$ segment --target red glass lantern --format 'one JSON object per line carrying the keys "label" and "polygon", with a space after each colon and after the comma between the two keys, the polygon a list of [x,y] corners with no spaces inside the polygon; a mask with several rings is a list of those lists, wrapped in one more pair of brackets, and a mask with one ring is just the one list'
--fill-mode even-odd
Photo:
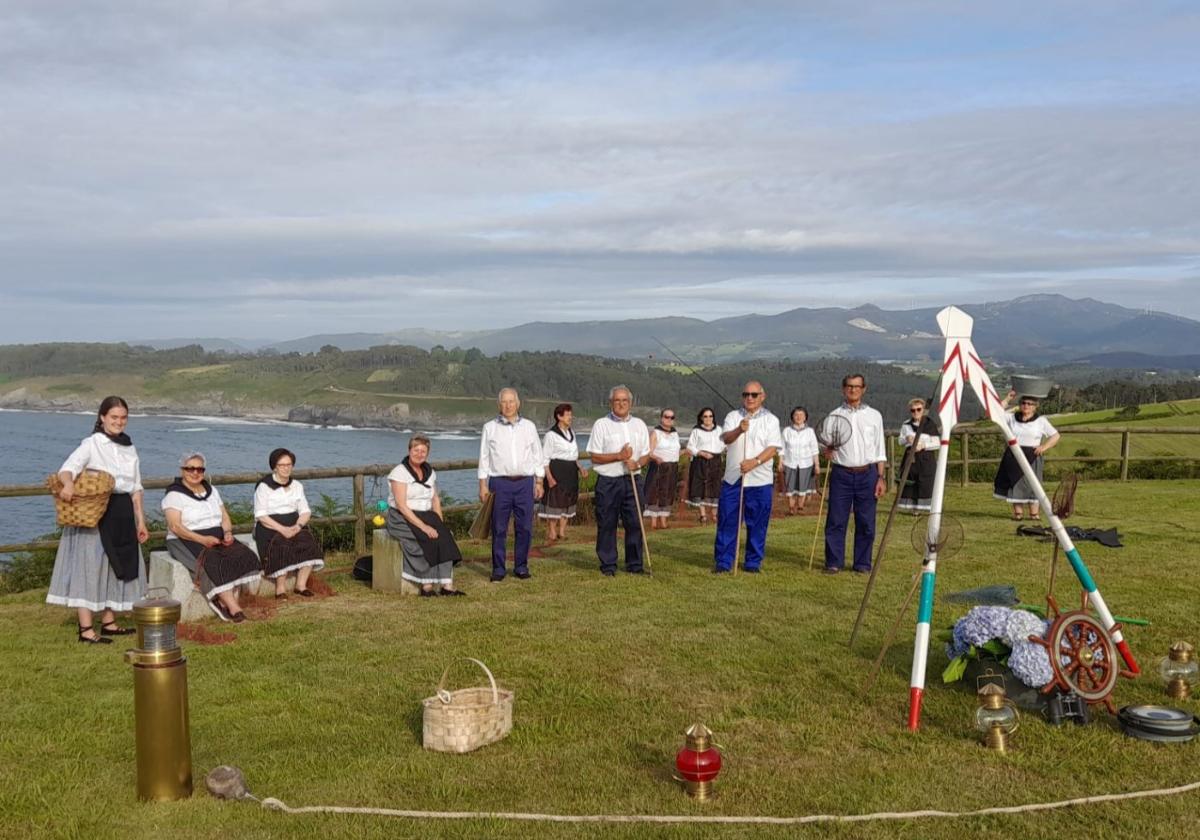
{"label": "red glass lantern", "polygon": [[721,768],[721,754],[712,741],[712,733],[705,725],[697,723],[689,727],[685,732],[686,740],[685,746],[677,754],[675,763],[678,774],[677,779],[683,781],[688,794],[694,798],[705,801],[714,795],[713,784]]}

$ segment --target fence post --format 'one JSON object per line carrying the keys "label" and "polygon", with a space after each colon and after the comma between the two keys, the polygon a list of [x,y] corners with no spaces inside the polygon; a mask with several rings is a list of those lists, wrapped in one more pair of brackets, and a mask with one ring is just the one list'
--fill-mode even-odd
{"label": "fence post", "polygon": [[364,494],[364,474],[356,473],[353,477],[353,514],[355,518],[354,523],[354,536],[355,556],[363,556],[367,551],[365,527]]}
{"label": "fence post", "polygon": [[895,447],[897,442],[897,438],[890,435],[886,435],[887,445],[887,458],[886,467],[887,483],[889,487],[895,480],[894,460],[895,456]]}
{"label": "fence post", "polygon": [[1130,453],[1130,441],[1131,433],[1128,428],[1122,432],[1121,449],[1121,458],[1120,481],[1128,481],[1128,472]]}
{"label": "fence post", "polygon": [[969,435],[965,430],[962,434],[961,447],[962,474],[961,481],[961,487],[967,487],[969,483],[969,468],[970,464],[969,453]]}

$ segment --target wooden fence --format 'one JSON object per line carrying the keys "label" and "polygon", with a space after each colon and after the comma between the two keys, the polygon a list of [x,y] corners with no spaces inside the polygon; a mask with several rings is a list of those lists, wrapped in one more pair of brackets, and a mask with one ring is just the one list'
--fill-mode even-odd
{"label": "wooden fence", "polygon": [[[354,549],[357,556],[367,552],[367,523],[374,513],[365,509],[365,478],[387,476],[395,465],[374,464],[359,466],[294,470],[294,477],[301,480],[349,478],[352,482],[352,512],[346,515],[311,519],[312,524],[327,525],[352,522],[354,526]],[[1064,427],[1060,433],[1074,435],[1121,435],[1120,457],[1047,455],[1046,462],[1120,462],[1120,481],[1128,480],[1129,464],[1140,461],[1200,461],[1200,457],[1187,455],[1138,457],[1131,455],[1131,438],[1135,435],[1200,435],[1200,428],[1084,428]],[[999,463],[999,458],[971,458],[970,439],[982,435],[997,436],[996,428],[962,427],[952,433],[959,445],[958,457],[951,463],[961,470],[961,486],[969,485],[971,465]],[[50,495],[44,484],[28,485],[0,485],[0,501],[7,498]],[[221,486],[255,484],[262,478],[262,472],[209,475],[212,484]],[[57,548],[57,539],[0,545],[0,554]],[[433,463],[434,468],[440,471],[475,469],[478,463],[475,459]],[[166,489],[174,478],[156,478],[143,481],[145,489]],[[896,461],[897,438],[889,434],[887,441],[890,472]],[[446,507],[447,513],[476,509],[478,502]],[[163,539],[167,532],[151,532],[151,539]]]}

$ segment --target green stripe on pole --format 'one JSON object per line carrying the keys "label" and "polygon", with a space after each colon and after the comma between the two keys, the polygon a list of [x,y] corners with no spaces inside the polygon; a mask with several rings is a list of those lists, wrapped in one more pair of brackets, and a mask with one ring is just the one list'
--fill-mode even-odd
{"label": "green stripe on pole", "polygon": [[1097,587],[1081,557],[1077,549],[1073,548],[1066,552],[1067,557],[1073,568],[1080,582],[1088,593],[1092,593],[1097,591]]}
{"label": "green stripe on pole", "polygon": [[934,572],[923,572],[918,614],[918,623],[930,624],[932,615],[934,587],[934,580],[935,576]]}

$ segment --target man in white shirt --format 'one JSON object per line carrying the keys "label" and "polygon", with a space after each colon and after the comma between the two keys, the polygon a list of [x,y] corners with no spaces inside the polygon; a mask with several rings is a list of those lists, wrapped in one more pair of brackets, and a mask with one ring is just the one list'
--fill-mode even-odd
{"label": "man in white shirt", "polygon": [[746,527],[745,572],[758,573],[765,553],[765,541],[771,510],[774,485],[773,458],[782,446],[780,425],[777,417],[764,407],[766,392],[761,383],[751,380],[742,389],[743,408],[730,412],[724,420],[722,440],[728,448],[725,473],[718,503],[718,518],[714,549],[714,574],[730,572],[735,561],[739,511]]}
{"label": "man in white shirt", "polygon": [[[643,421],[631,415],[632,395],[628,388],[622,385],[611,388],[609,396],[610,414],[596,421],[591,431],[587,448],[597,477],[593,499],[597,526],[596,550],[602,575],[611,577],[616,574],[618,560],[616,533],[619,518],[625,532],[625,570],[633,574],[642,574],[644,561],[641,538],[641,512],[637,503],[643,496],[644,488],[641,470],[649,460],[655,444],[654,437]],[[637,484],[636,499],[633,485]]]}
{"label": "man in white shirt", "polygon": [[506,574],[506,546],[509,518],[514,521],[515,543],[514,575],[520,579],[529,579],[528,558],[532,535],[535,500],[542,498],[544,467],[539,433],[533,422],[519,416],[520,400],[515,388],[503,388],[498,395],[499,415],[483,426],[478,467],[479,495],[481,502],[485,502],[490,494],[495,494],[492,517],[492,582],[503,580]]}
{"label": "man in white shirt", "polygon": [[882,415],[862,402],[866,390],[865,379],[861,374],[851,374],[842,379],[844,402],[830,416],[842,416],[850,423],[851,433],[848,441],[835,450],[827,450],[826,457],[833,461],[829,479],[828,513],[825,529],[825,574],[836,574],[845,567],[845,541],[851,509],[854,513],[855,527],[853,572],[867,574],[871,569],[877,501],[886,490],[885,476],[886,458]]}

